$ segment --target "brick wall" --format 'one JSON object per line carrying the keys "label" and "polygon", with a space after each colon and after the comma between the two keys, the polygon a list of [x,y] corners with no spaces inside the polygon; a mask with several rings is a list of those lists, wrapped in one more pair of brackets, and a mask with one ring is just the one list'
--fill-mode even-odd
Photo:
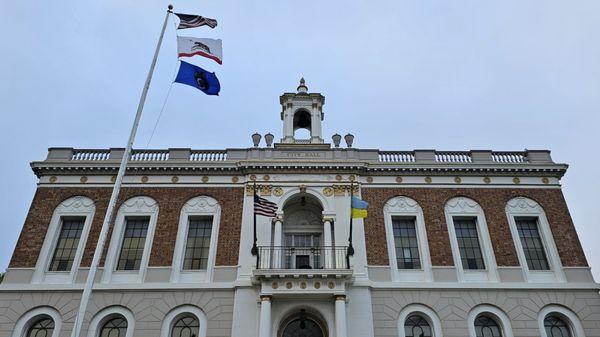
{"label": "brick wall", "polygon": [[[222,210],[219,228],[219,234],[216,261],[216,265],[227,266],[237,265],[238,261],[239,245],[242,216],[243,188],[212,188],[145,187],[141,188],[123,188],[117,205],[117,209],[125,200],[135,196],[147,196],[156,200],[159,206],[159,211],[151,255],[149,262],[149,266],[170,266],[172,261],[180,215],[181,210],[186,201],[196,196],[205,195],[215,198],[220,203]],[[87,267],[91,262],[112,188],[38,188],[34,197],[10,263],[9,267],[13,268],[24,267],[35,267],[54,209],[63,201],[74,196],[85,196],[95,201],[96,211],[82,260],[82,266]],[[104,251],[105,256],[108,247],[108,243]]]}
{"label": "brick wall", "polygon": [[362,198],[369,202],[369,217],[364,220],[368,263],[372,265],[389,265],[383,215],[383,207],[388,200],[396,196],[405,196],[416,200],[423,210],[432,262],[433,266],[453,266],[452,254],[444,211],[444,205],[450,198],[462,196],[470,198],[478,202],[484,211],[498,266],[518,266],[519,264],[505,211],[505,206],[510,199],[521,196],[530,198],[538,202],[544,209],[550,225],[563,266],[587,266],[587,262],[573,223],[561,190],[557,189],[521,189],[509,188],[505,189],[477,188],[362,188]]}

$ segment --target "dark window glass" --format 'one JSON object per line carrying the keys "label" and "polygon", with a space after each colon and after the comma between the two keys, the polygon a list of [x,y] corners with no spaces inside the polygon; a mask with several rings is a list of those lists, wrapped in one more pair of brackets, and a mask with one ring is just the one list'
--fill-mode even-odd
{"label": "dark window glass", "polygon": [[120,255],[116,270],[139,270],[143,254],[149,222],[149,218],[127,218]]}
{"label": "dark window glass", "polygon": [[127,330],[127,323],[126,319],[121,316],[110,319],[102,327],[100,331],[99,337],[125,337]]}
{"label": "dark window glass", "polygon": [[26,336],[29,337],[51,337],[53,333],[54,327],[54,321],[50,318],[47,317],[39,320],[32,325],[29,329]]}
{"label": "dark window glass", "polygon": [[538,226],[537,218],[519,218],[515,219],[520,239],[522,245],[529,269],[532,270],[550,270],[549,266],[540,234]]}
{"label": "dark window glass", "polygon": [[481,250],[480,245],[477,227],[476,218],[454,218],[454,224],[462,263],[463,269],[485,269],[485,265]]}
{"label": "dark window glass", "polygon": [[207,269],[211,237],[212,225],[213,217],[194,217],[189,219],[189,226],[185,251],[183,267],[184,270],[202,270]]}
{"label": "dark window glass", "polygon": [[290,322],[285,328],[282,334],[282,337],[323,337],[324,335],[322,330],[318,324],[313,321],[309,319],[297,319]]}
{"label": "dark window glass", "polygon": [[61,228],[57,242],[51,262],[49,266],[49,271],[70,271],[76,254],[84,224],[86,218],[63,218],[62,220]]}
{"label": "dark window glass", "polygon": [[409,218],[395,217],[392,221],[397,263],[398,269],[420,269],[421,267],[417,236],[415,224],[415,218]]}
{"label": "dark window glass", "polygon": [[482,315],[476,318],[474,325],[475,325],[476,337],[503,337],[502,332],[500,328],[495,320],[487,316]]}
{"label": "dark window glass", "polygon": [[563,320],[558,317],[553,315],[548,315],[544,320],[544,324],[546,333],[548,337],[572,337],[570,330],[568,326]]}
{"label": "dark window glass", "polygon": [[194,316],[188,315],[190,316],[185,316],[177,320],[172,329],[171,337],[197,337],[199,333],[199,321]]}
{"label": "dark window glass", "polygon": [[428,322],[422,317],[418,315],[412,315],[407,318],[404,325],[405,331],[405,337],[432,337],[432,330]]}

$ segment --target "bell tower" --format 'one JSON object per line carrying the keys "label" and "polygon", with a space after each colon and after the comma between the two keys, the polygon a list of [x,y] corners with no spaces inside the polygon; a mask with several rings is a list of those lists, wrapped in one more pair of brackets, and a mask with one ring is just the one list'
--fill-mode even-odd
{"label": "bell tower", "polygon": [[[280,143],[291,144],[323,144],[322,129],[321,125],[324,118],[324,114],[322,110],[325,100],[324,96],[319,93],[309,93],[304,78],[301,78],[296,93],[285,93],[280,96],[280,103],[282,106],[281,119],[283,122],[283,137]],[[310,133],[310,138],[300,139],[295,136],[297,130],[306,128]]]}

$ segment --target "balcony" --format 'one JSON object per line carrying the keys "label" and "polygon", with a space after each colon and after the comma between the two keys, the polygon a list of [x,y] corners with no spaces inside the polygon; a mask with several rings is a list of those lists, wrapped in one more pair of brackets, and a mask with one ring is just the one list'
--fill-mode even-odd
{"label": "balcony", "polygon": [[279,275],[279,277],[296,277],[303,275],[310,277],[315,276],[331,276],[352,275],[349,263],[349,258],[347,254],[347,247],[343,246],[321,247],[294,247],[260,246],[258,250],[257,268],[254,272],[255,276],[268,276]]}

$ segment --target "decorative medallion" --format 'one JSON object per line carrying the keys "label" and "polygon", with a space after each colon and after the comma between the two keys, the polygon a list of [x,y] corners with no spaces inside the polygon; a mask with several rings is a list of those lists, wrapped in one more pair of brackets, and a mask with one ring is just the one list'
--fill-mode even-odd
{"label": "decorative medallion", "polygon": [[544,177],[540,180],[545,184],[549,184],[550,181],[549,180],[547,177]]}
{"label": "decorative medallion", "polygon": [[306,289],[307,286],[306,281],[305,283],[304,281],[300,283],[300,288],[302,289]]}
{"label": "decorative medallion", "polygon": [[255,181],[256,181],[256,175],[253,174],[249,176],[250,180]]}
{"label": "decorative medallion", "polygon": [[291,289],[293,285],[292,284],[291,282],[287,282],[286,285],[286,287],[287,289]]}
{"label": "decorative medallion", "polygon": [[403,179],[403,178],[399,176],[400,177],[396,177],[395,181],[398,183],[402,183]]}
{"label": "decorative medallion", "polygon": [[110,180],[111,180],[112,183],[115,183],[117,178],[117,176],[112,176]]}
{"label": "decorative medallion", "polygon": [[55,183],[57,181],[57,177],[55,176],[51,176],[49,179],[50,183]]}
{"label": "decorative medallion", "polygon": [[333,188],[335,197],[336,196],[345,196],[346,194],[346,186],[340,185],[334,185]]}
{"label": "decorative medallion", "polygon": [[486,177],[483,178],[483,182],[487,184],[490,184],[491,182],[491,178],[486,176]]}
{"label": "decorative medallion", "polygon": [[355,175],[350,175],[348,179],[350,180],[348,181],[355,181],[356,179]]}
{"label": "decorative medallion", "polygon": [[330,289],[334,289],[335,287],[335,283],[333,281],[329,281],[331,282],[328,282],[328,288]]}
{"label": "decorative medallion", "polygon": [[454,180],[454,182],[458,184],[462,183],[462,179],[459,177],[455,177]]}
{"label": "decorative medallion", "polygon": [[314,283],[314,288],[316,289],[320,289],[321,287],[321,283],[317,281],[317,282]]}
{"label": "decorative medallion", "polygon": [[432,183],[432,178],[430,177],[426,177],[425,176],[424,181],[429,184],[430,183]]}
{"label": "decorative medallion", "polygon": [[278,284],[277,282],[273,282],[271,285],[272,289],[278,289]]}
{"label": "decorative medallion", "polygon": [[301,193],[306,193],[307,188],[306,185],[300,185],[299,188]]}
{"label": "decorative medallion", "polygon": [[203,183],[205,183],[209,181],[209,177],[207,176],[203,176],[201,180],[202,180]]}
{"label": "decorative medallion", "polygon": [[342,180],[342,176],[338,174],[338,176],[337,174],[335,178],[337,181],[341,181]]}
{"label": "decorative medallion", "polygon": [[178,183],[179,181],[179,177],[177,176],[173,176],[171,179],[172,183]]}
{"label": "decorative medallion", "polygon": [[366,178],[366,180],[368,183],[372,183],[373,181],[373,177],[370,177],[370,176]]}
{"label": "decorative medallion", "polygon": [[148,176],[142,176],[141,178],[141,182],[143,183],[147,183],[149,179]]}
{"label": "decorative medallion", "polygon": [[263,180],[265,181],[269,181],[270,180],[270,176],[267,174],[263,176]]}
{"label": "decorative medallion", "polygon": [[237,183],[239,181],[239,177],[235,176],[231,178],[231,179],[233,183]]}
{"label": "decorative medallion", "polygon": [[279,197],[282,195],[283,195],[283,189],[280,187],[275,187],[273,190],[273,195]]}
{"label": "decorative medallion", "polygon": [[333,195],[334,193],[334,189],[331,187],[325,187],[323,190],[323,194],[327,197],[329,197]]}
{"label": "decorative medallion", "polygon": [[88,181],[88,177],[87,176],[83,176],[80,178],[80,182],[82,183],[86,183]]}
{"label": "decorative medallion", "polygon": [[512,180],[513,183],[516,184],[520,184],[521,180],[520,182],[520,178],[516,177],[515,176]]}
{"label": "decorative medallion", "polygon": [[257,187],[259,190],[261,196],[270,196],[272,192],[272,186],[270,185],[261,185]]}

